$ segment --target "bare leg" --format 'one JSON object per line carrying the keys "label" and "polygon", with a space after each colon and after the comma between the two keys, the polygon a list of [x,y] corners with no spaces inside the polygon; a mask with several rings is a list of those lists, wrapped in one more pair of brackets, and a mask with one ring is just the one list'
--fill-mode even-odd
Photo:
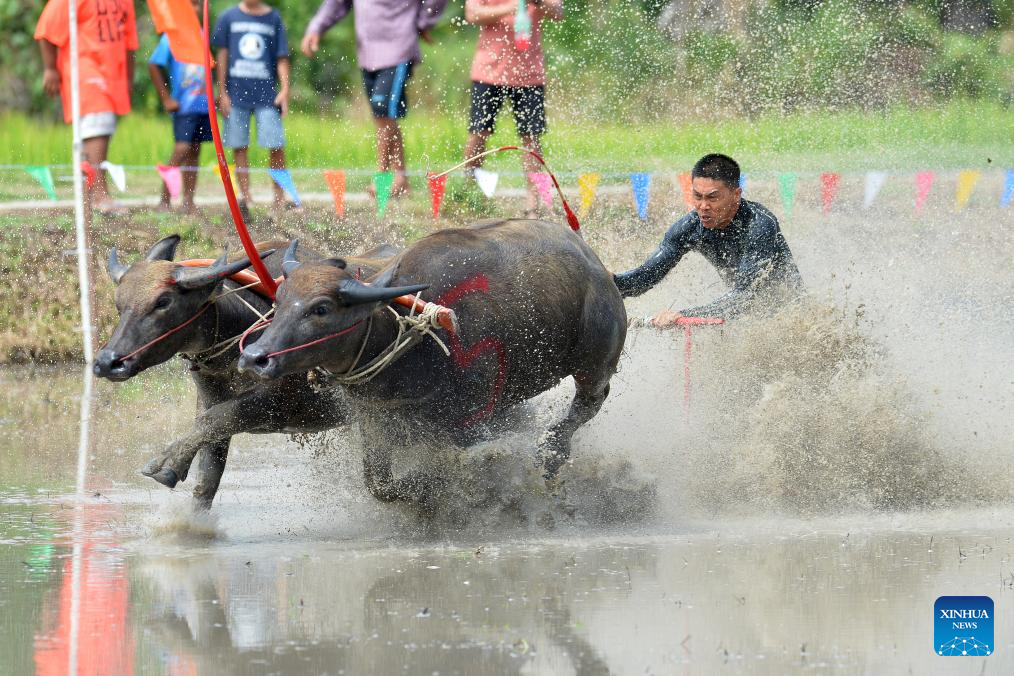
{"label": "bare leg", "polygon": [[250,187],[249,170],[248,147],[234,148],[234,160],[237,177],[241,195],[240,199],[246,202],[251,202]]}
{"label": "bare leg", "polygon": [[381,172],[392,171],[394,175],[391,192],[392,196],[407,194],[409,190],[409,186],[405,171],[405,154],[403,136],[397,119],[382,117],[375,117],[376,133],[378,152],[378,167]]}
{"label": "bare leg", "polygon": [[[527,180],[527,191],[525,208],[528,215],[534,216],[538,214],[539,210],[539,196],[537,188],[531,180]],[[535,158],[524,152],[522,159],[523,169],[527,177],[528,173],[535,173],[545,171]],[[521,139],[524,147],[534,151],[541,156],[542,152],[540,137],[536,136],[522,136]]]}
{"label": "bare leg", "polygon": [[480,158],[472,160],[468,159],[485,152],[486,144],[492,132],[482,131],[483,132],[471,133],[466,143],[464,154],[465,158],[469,162],[465,165],[471,169],[477,168],[483,165],[485,158]]}
{"label": "bare leg", "polygon": [[[285,152],[284,147],[270,150],[269,166],[274,169],[283,169],[286,167]],[[273,182],[274,196],[274,206],[279,207],[285,206],[286,196],[284,191],[278,184]]]}
{"label": "bare leg", "polygon": [[[182,180],[183,194],[181,208],[186,213],[193,213],[196,209],[194,200],[197,182],[197,172],[194,170],[186,170],[182,172]],[[200,148],[200,143],[188,144],[177,144],[177,148],[181,145],[185,146],[185,155],[182,160],[182,166],[189,167],[197,167],[199,162]]]}
{"label": "bare leg", "polygon": [[84,159],[90,163],[95,169],[97,174],[92,190],[93,204],[100,205],[110,200],[105,171],[99,168],[102,162],[107,161],[108,150],[111,136],[97,136],[83,140],[83,151]]}

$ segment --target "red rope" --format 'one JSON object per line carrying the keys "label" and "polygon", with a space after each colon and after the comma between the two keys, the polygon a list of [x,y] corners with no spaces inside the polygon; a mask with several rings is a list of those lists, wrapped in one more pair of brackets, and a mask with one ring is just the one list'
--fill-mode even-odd
{"label": "red rope", "polygon": [[210,124],[220,171],[220,175],[238,235],[255,271],[261,282],[268,297],[274,301],[277,285],[259,256],[242,217],[232,184],[231,176],[225,156],[224,149],[218,124],[213,85],[213,73],[211,63],[209,25],[209,0],[203,0],[203,41],[208,48],[205,53],[205,74]]}
{"label": "red rope", "polygon": [[527,153],[540,162],[550,177],[557,191],[562,203],[567,219],[569,226],[576,232],[580,230],[580,224],[578,219],[564,196],[561,188],[554,174],[549,168],[547,164],[539,154],[530,149],[518,146],[502,146],[496,151],[514,150]]}
{"label": "red rope", "polygon": [[119,361],[124,362],[162,340],[186,327],[205,313],[212,303],[209,302],[204,304],[198,312],[194,316],[177,326],[169,330],[125,356],[120,358]]}

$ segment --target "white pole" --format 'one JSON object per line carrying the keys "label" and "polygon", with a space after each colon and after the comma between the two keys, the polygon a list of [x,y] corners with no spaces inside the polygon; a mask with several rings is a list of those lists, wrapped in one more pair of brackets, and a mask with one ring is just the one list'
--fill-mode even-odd
{"label": "white pole", "polygon": [[77,0],[68,0],[70,65],[70,85],[73,141],[72,150],[72,166],[75,202],[75,224],[84,364],[79,430],[79,438],[72,568],[72,589],[68,667],[68,676],[76,676],[78,672],[78,651],[80,627],[81,587],[82,570],[85,480],[86,476],[92,389],[93,340],[90,301],[89,256],[85,224],[83,175],[81,170],[82,146],[80,123],[79,57],[78,46]]}

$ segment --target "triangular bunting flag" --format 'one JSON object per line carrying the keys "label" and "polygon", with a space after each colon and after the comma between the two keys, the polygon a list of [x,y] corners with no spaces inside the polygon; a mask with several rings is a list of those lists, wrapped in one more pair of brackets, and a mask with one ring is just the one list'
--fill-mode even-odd
{"label": "triangular bunting flag", "polygon": [[956,207],[959,211],[966,207],[970,199],[974,187],[981,175],[981,171],[971,170],[960,171],[957,181],[956,194]]}
{"label": "triangular bunting flag", "polygon": [[156,169],[166,186],[172,200],[176,200],[180,195],[182,187],[182,179],[181,170],[179,166],[157,165]]}
{"label": "triangular bunting flag", "polygon": [[786,215],[791,215],[797,183],[798,177],[795,173],[783,173],[778,176],[779,189]]}
{"label": "triangular bunting flag", "polygon": [[394,173],[390,171],[378,172],[373,176],[373,183],[376,195],[378,216],[382,217],[386,210],[391,194],[392,184],[393,186]]}
{"label": "triangular bunting flag", "polygon": [[432,215],[434,219],[438,218],[441,205],[445,194],[447,179],[447,174],[438,175],[434,172],[428,172],[427,175],[428,184],[431,196],[432,211]]}
{"label": "triangular bunting flag", "polygon": [[863,205],[864,209],[870,208],[886,181],[888,176],[887,172],[879,171],[869,171],[865,174],[864,189],[864,196]]}
{"label": "triangular bunting flag", "polygon": [[[227,164],[231,181],[234,191],[238,193],[240,191],[237,179],[236,169],[234,164]],[[221,180],[221,168],[216,162],[212,167],[212,168],[217,177]]]}
{"label": "triangular bunting flag", "polygon": [[688,208],[693,209],[694,205],[692,195],[692,178],[690,172],[683,172],[678,175],[678,181],[685,204]]}
{"label": "triangular bunting flag", "polygon": [[925,171],[917,174],[915,178],[916,184],[915,211],[920,213],[923,208],[932,186],[935,178],[934,172],[930,171]]}
{"label": "triangular bunting flag", "polygon": [[841,176],[839,173],[831,172],[826,172],[821,174],[821,194],[823,214],[826,216],[831,212],[831,206],[836,195]]}
{"label": "triangular bunting flag", "polygon": [[601,173],[586,173],[578,176],[578,182],[580,202],[580,209],[582,218],[586,215],[593,201],[597,186],[601,178]]}
{"label": "triangular bunting flag", "polygon": [[534,185],[543,203],[548,207],[552,207],[552,193],[553,187],[552,180],[549,174],[544,172],[528,172],[528,180]]}
{"label": "triangular bunting flag", "polygon": [[100,165],[100,169],[104,169],[108,174],[114,184],[121,193],[126,191],[126,177],[124,167],[121,165],[114,164],[108,161],[103,161]]}
{"label": "triangular bunting flag", "polygon": [[278,168],[268,168],[269,175],[275,182],[279,186],[288,194],[290,198],[297,206],[301,206],[301,200],[291,175],[288,169]]}
{"label": "triangular bunting flag", "polygon": [[332,195],[334,202],[337,215],[341,219],[344,215],[344,197],[346,189],[346,175],[344,171],[338,170],[324,170],[323,175],[324,179]]}
{"label": "triangular bunting flag", "polygon": [[747,182],[747,173],[741,173],[739,180],[739,187],[744,193],[746,188]]}
{"label": "triangular bunting flag", "polygon": [[630,178],[639,219],[643,220],[647,220],[647,210],[650,197],[650,174],[642,172],[630,174]]}
{"label": "triangular bunting flag", "polygon": [[46,192],[51,200],[56,200],[57,196],[55,191],[55,187],[49,166],[25,166],[26,172],[39,182]]}
{"label": "triangular bunting flag", "polygon": [[86,188],[91,189],[97,178],[97,174],[95,169],[87,160],[82,160],[81,165],[81,170],[85,178],[85,182]]}
{"label": "triangular bunting flag", "polygon": [[498,173],[487,171],[481,168],[474,168],[474,178],[480,189],[487,198],[491,198],[494,194],[498,183]]}
{"label": "triangular bunting flag", "polygon": [[1007,169],[1004,186],[1000,202],[1001,206],[1009,206],[1012,202],[1012,198],[1014,198],[1014,169]]}

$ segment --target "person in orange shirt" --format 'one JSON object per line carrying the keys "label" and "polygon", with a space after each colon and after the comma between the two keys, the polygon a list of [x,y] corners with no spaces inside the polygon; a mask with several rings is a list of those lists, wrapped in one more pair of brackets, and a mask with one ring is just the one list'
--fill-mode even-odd
{"label": "person in orange shirt", "polygon": [[[465,157],[470,158],[483,152],[487,141],[494,131],[496,118],[505,100],[509,99],[522,145],[542,155],[540,139],[546,128],[545,107],[545,70],[541,39],[541,23],[543,19],[562,20],[564,12],[562,0],[529,0],[524,7],[530,18],[531,36],[526,42],[519,45],[515,35],[515,15],[519,8],[519,0],[466,0],[465,17],[467,21],[480,26],[479,39],[471,71],[472,84],[469,129],[470,135],[465,148]],[[526,217],[537,216],[537,188],[529,182],[526,203]],[[526,154],[522,159],[526,174],[543,170],[535,159]],[[467,164],[471,171],[482,165],[482,158]]]}
{"label": "person in orange shirt", "polygon": [[[99,171],[93,188],[93,205],[98,212],[107,215],[118,215],[126,211],[110,198],[104,172],[98,169],[107,158],[109,144],[117,123],[117,117],[130,112],[130,84],[133,80],[134,54],[138,47],[133,0],[77,0],[79,62],[80,122],[84,159]],[[47,94],[62,99],[65,122],[72,122],[71,99],[68,0],[49,0],[39,18],[34,37],[39,43],[44,67],[43,84]]]}

